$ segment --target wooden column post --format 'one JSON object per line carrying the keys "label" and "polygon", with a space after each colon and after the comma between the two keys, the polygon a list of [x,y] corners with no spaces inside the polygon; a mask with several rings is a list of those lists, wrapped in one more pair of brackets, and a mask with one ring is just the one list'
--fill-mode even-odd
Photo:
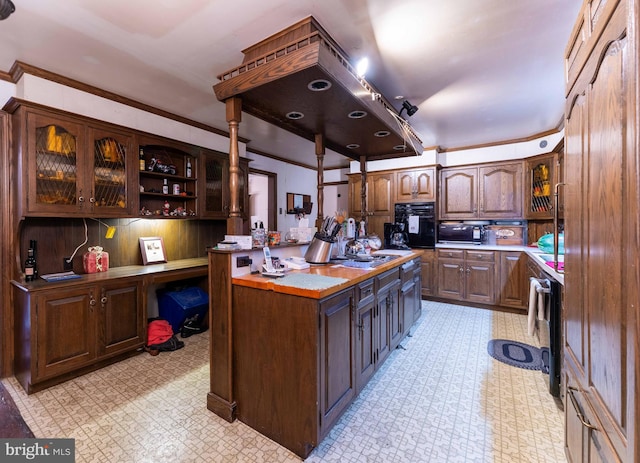
{"label": "wooden column post", "polygon": [[366,156],[361,156],[360,159],[361,185],[361,220],[366,222],[368,214],[367,209],[367,179],[366,160]]}
{"label": "wooden column post", "polygon": [[318,211],[316,225],[319,231],[322,224],[324,217],[323,205],[324,199],[324,179],[323,164],[325,152],[323,134],[315,134],[315,151],[317,159],[317,163],[318,167],[317,172],[317,195]]}
{"label": "wooden column post", "polygon": [[226,119],[229,125],[230,142],[229,157],[229,179],[230,195],[229,216],[227,220],[227,233],[231,235],[241,235],[243,232],[243,222],[240,209],[239,200],[239,158],[238,129],[241,121],[242,107],[242,101],[240,97],[233,97],[225,100],[226,108]]}

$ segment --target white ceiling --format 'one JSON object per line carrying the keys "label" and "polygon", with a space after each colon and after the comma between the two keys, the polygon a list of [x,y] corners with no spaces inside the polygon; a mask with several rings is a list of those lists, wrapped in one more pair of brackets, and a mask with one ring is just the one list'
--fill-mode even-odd
{"label": "white ceiling", "polygon": [[[13,0],[17,11],[0,23],[0,70],[6,72],[18,60],[227,131],[224,104],[216,100],[212,88],[218,81],[216,76],[242,63],[242,50],[312,14],[354,62],[364,55],[371,61],[366,79],[400,110],[402,101],[393,99],[400,94],[420,110],[408,119],[426,147],[439,146],[446,149],[525,138],[557,128],[562,120],[564,103],[563,52],[583,0],[231,0]],[[240,135],[250,140],[248,147],[315,166],[314,144],[247,115],[240,126]],[[348,164],[346,157],[327,152],[325,168]]]}

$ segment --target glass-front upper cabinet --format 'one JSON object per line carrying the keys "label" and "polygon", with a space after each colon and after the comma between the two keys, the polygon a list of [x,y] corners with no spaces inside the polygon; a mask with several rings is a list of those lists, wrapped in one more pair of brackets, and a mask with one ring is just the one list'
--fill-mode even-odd
{"label": "glass-front upper cabinet", "polygon": [[229,199],[228,184],[228,160],[222,156],[217,154],[205,151],[203,155],[205,175],[204,190],[204,207],[202,213],[203,217],[214,218],[226,218],[228,215],[228,203]]}
{"label": "glass-front upper cabinet", "polygon": [[546,219],[553,218],[554,196],[554,187],[557,182],[556,177],[556,155],[552,153],[547,155],[537,156],[527,160],[526,185],[526,218],[531,219]]}
{"label": "glass-front upper cabinet", "polygon": [[[208,150],[203,150],[203,158],[204,176],[205,180],[202,184],[202,195],[204,198],[203,207],[201,214],[201,218],[213,218],[224,219],[229,217],[230,207],[230,179],[228,155]],[[238,199],[241,218],[248,220],[249,208],[248,181],[249,169],[249,160],[245,158],[240,158],[239,162],[238,185]]]}
{"label": "glass-front upper cabinet", "polygon": [[131,203],[128,199],[127,165],[133,151],[133,138],[128,134],[95,127],[89,127],[88,134],[88,147],[92,152],[93,163],[89,175],[92,180],[92,190],[89,202],[92,210],[102,216],[131,214]]}
{"label": "glass-front upper cabinet", "polygon": [[82,161],[78,155],[78,147],[84,145],[84,126],[71,120],[50,117],[39,113],[27,113],[27,164],[24,170],[27,176],[26,212],[33,213],[45,212],[61,213],[78,213],[81,190],[79,183],[79,176],[83,168]]}
{"label": "glass-front upper cabinet", "polygon": [[17,114],[24,117],[24,130],[19,137],[22,143],[21,155],[18,159],[20,172],[24,179],[21,206],[21,216],[83,216],[118,217],[130,215],[133,207],[128,194],[127,168],[133,144],[133,135],[109,126],[51,112],[20,108]]}

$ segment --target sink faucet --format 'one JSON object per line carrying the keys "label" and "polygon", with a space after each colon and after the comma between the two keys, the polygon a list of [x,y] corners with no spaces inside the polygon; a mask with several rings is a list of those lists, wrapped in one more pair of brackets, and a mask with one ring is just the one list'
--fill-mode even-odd
{"label": "sink faucet", "polygon": [[554,250],[554,269],[557,273],[558,269],[558,260],[559,238],[559,227],[558,223],[559,207],[559,187],[566,184],[561,182],[556,184],[555,183],[554,194],[554,218],[553,216],[554,238],[553,244]]}

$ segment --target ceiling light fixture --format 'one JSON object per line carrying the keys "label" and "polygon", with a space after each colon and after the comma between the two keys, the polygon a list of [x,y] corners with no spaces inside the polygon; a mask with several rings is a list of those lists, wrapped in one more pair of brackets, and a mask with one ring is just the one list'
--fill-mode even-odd
{"label": "ceiling light fixture", "polygon": [[304,116],[304,114],[296,111],[293,111],[288,113],[287,112],[286,116],[288,119],[295,120],[302,119]]}
{"label": "ceiling light fixture", "polygon": [[3,20],[9,17],[9,15],[13,13],[15,10],[15,6],[12,2],[11,0],[0,0],[0,20]]}
{"label": "ceiling light fixture", "polygon": [[349,118],[355,119],[359,119],[367,116],[367,112],[359,110],[357,110],[350,112],[348,115]]}
{"label": "ceiling light fixture", "polygon": [[367,57],[362,57],[358,62],[356,66],[356,70],[358,77],[363,78],[364,78],[368,68],[369,61]]}
{"label": "ceiling light fixture", "polygon": [[374,133],[375,136],[378,137],[385,137],[390,135],[390,132],[386,130],[382,130]]}
{"label": "ceiling light fixture", "polygon": [[417,112],[419,108],[417,106],[413,105],[406,100],[404,100],[402,104],[402,107],[399,113],[400,117],[401,115],[403,110],[407,110],[407,116],[411,116]]}
{"label": "ceiling light fixture", "polygon": [[308,89],[316,92],[328,90],[332,85],[330,81],[323,79],[316,79],[318,80],[311,81],[308,85]]}
{"label": "ceiling light fixture", "polygon": [[360,147],[360,145],[355,143],[351,144],[346,145],[346,148],[351,149],[356,149]]}

